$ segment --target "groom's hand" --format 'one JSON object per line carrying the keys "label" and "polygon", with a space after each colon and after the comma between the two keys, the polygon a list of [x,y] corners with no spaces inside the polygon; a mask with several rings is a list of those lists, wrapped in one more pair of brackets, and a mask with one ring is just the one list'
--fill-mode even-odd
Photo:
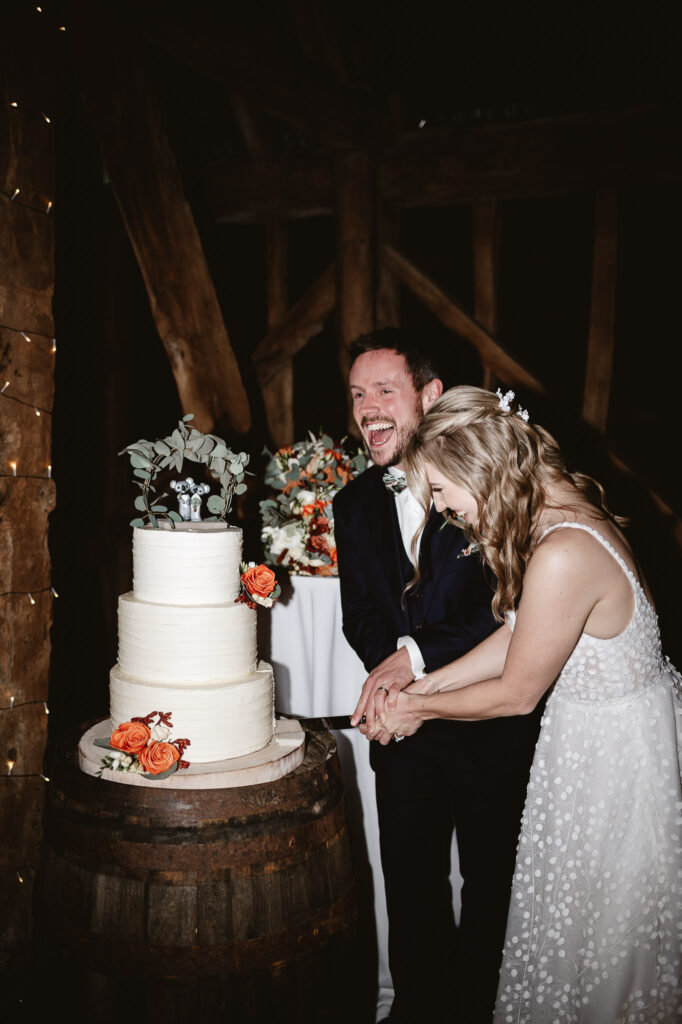
{"label": "groom's hand", "polygon": [[378,715],[382,714],[386,703],[390,709],[394,707],[397,700],[398,693],[413,680],[414,675],[407,647],[403,646],[384,660],[370,673],[363,686],[360,699],[351,718],[351,725],[358,725],[364,713],[368,723],[373,723]]}

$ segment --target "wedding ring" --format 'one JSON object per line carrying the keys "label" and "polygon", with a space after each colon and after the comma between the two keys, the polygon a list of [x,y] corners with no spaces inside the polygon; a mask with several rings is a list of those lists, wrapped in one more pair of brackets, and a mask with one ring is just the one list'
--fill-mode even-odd
{"label": "wedding ring", "polygon": [[386,687],[382,685],[377,688],[377,691],[382,690],[387,693],[388,693],[388,691]]}
{"label": "wedding ring", "polygon": [[405,736],[404,735],[400,735],[400,736],[396,734],[394,737],[395,742],[399,742],[403,740],[404,740]]}

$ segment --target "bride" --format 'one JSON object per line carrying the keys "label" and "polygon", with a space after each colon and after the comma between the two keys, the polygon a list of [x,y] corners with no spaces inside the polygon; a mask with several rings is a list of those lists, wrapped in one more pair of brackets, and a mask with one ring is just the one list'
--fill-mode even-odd
{"label": "bride", "polygon": [[568,473],[555,440],[542,428],[529,423],[527,411],[512,408],[513,396],[462,386],[446,392],[428,411],[406,457],[406,469],[420,491],[426,515],[432,498],[438,511],[452,511],[498,580],[492,609],[503,625],[474,650],[401,691],[376,695],[377,720],[362,727],[369,737],[384,743],[412,735],[427,718],[474,720],[529,713],[550,688],[522,819],[494,1021],[498,1024],[665,1024],[682,1019],[682,795],[680,769],[678,674],[662,656],[657,619],[650,596],[616,518],[607,511],[601,486],[587,476]]}

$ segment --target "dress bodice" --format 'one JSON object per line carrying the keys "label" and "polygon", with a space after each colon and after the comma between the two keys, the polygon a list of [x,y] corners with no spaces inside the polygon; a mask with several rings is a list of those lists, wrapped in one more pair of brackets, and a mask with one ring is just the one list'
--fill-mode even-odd
{"label": "dress bodice", "polygon": [[[635,606],[633,617],[627,627],[614,638],[598,638],[583,632],[555,683],[554,694],[577,701],[605,703],[631,698],[657,684],[661,677],[663,660],[657,616],[637,578],[622,557],[598,531],[585,524],[573,522],[561,522],[550,527],[541,535],[540,542],[552,531],[565,528],[580,529],[591,534],[619,564],[633,587]],[[508,625],[513,629],[516,616],[513,611],[507,614]]]}

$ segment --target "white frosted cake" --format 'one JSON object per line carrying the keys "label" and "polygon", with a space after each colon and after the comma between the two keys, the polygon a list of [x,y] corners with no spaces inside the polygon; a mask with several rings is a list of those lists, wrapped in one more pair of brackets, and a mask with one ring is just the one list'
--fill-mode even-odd
{"label": "white frosted cake", "polygon": [[183,522],[174,526],[133,528],[133,591],[119,596],[119,658],[110,675],[110,708],[112,729],[134,717],[143,717],[153,711],[172,712],[173,738],[187,738],[192,742],[185,755],[190,762],[222,761],[259,750],[272,740],[274,725],[274,686],[271,666],[257,660],[256,635],[256,611],[238,602],[242,539],[241,530],[219,522]]}

